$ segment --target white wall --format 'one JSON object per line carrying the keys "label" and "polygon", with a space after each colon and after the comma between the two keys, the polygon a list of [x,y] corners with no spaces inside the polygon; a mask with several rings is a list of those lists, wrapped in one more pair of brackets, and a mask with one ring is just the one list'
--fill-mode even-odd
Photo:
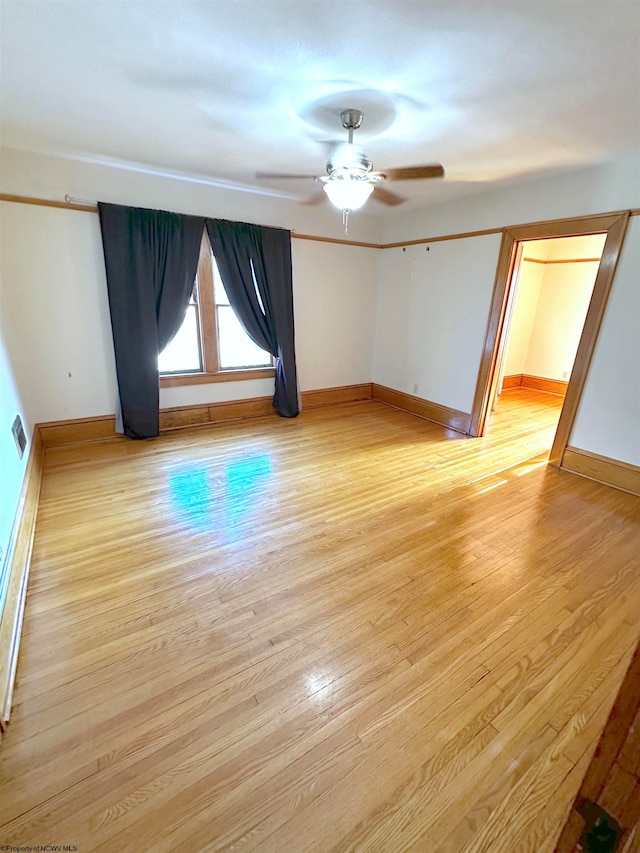
{"label": "white wall", "polygon": [[523,373],[533,376],[567,381],[571,373],[593,289],[599,262],[544,266],[543,277]]}
{"label": "white wall", "polygon": [[403,206],[391,212],[384,219],[383,243],[440,236],[496,227],[500,228],[512,225],[628,209],[640,207],[640,152],[634,152],[613,162],[598,166],[559,174],[548,178],[529,181],[488,192],[483,192],[450,202],[410,210]]}
{"label": "white wall", "polygon": [[536,264],[526,259],[535,258],[550,261],[559,259],[600,258],[606,235],[584,236],[525,242],[522,247],[522,257],[511,326],[508,333],[508,345],[504,375],[523,374],[552,379],[566,380],[570,375],[580,339],[598,268],[598,261],[593,262]]}
{"label": "white wall", "polygon": [[[527,247],[535,246],[536,242],[544,244],[548,248],[546,259],[551,260],[565,260],[579,258],[600,258],[606,238],[606,234],[594,234],[592,235],[558,238],[540,241],[534,241],[526,243]],[[531,256],[531,250],[527,248],[527,254]]]}
{"label": "white wall", "polygon": [[[113,414],[117,395],[115,369],[99,223],[96,214],[2,202],[1,246],[6,295],[25,354],[28,396],[33,402],[33,422]],[[301,390],[368,382],[371,378],[380,251],[293,239],[294,299],[299,376]],[[298,230],[317,234],[342,228],[339,210],[316,210],[288,202],[216,190],[202,185],[144,174],[123,173],[116,169],[20,152],[4,152],[2,191],[18,194],[60,198],[64,189],[82,198],[100,199],[243,219],[271,225],[296,226]],[[248,398],[273,394],[273,380],[251,380],[161,389],[161,407]],[[372,217],[353,217],[350,229],[354,238],[379,243],[379,222]]]}
{"label": "white wall", "polygon": [[6,299],[20,343],[25,369],[27,394],[34,423],[114,413],[117,396],[114,358],[98,217],[87,213],[1,202],[2,227],[0,237],[2,272]]}
{"label": "white wall", "polygon": [[[26,465],[31,446],[31,438],[32,432],[24,401],[19,388],[17,357],[14,337],[11,333],[7,308],[0,278],[0,613],[1,609],[3,567],[6,568],[7,549],[22,485]],[[11,432],[11,427],[15,418],[19,414],[22,419],[28,442],[21,461]]]}
{"label": "white wall", "polygon": [[[188,178],[172,177],[152,171],[133,170],[117,165],[2,148],[0,152],[0,189],[3,193],[32,196],[63,201],[66,194],[92,202],[99,201],[169,210],[182,213],[231,219],[290,229],[305,233],[344,239],[341,213],[327,202],[317,205],[303,205],[286,196],[287,182],[283,180],[283,193],[278,196],[237,190]],[[382,219],[361,211],[349,217],[349,239],[381,244]],[[309,197],[318,191],[310,180]]]}
{"label": "white wall", "polygon": [[374,365],[374,382],[468,413],[471,409],[490,305],[501,235],[488,235],[438,243],[383,250]]}
{"label": "white wall", "polygon": [[[381,255],[373,380],[465,412],[470,412],[501,238],[499,234],[431,244],[381,252],[294,241],[296,333],[303,390],[369,381],[366,368],[374,351],[373,306],[376,302],[377,266]],[[115,385],[99,232],[96,215],[3,203],[2,262],[5,295],[27,363],[19,387],[32,421],[106,414],[114,411]],[[261,222],[328,236],[341,236],[339,213],[162,176],[129,172],[113,167],[13,151],[3,152],[2,192],[61,199],[66,192],[75,196]],[[352,219],[350,238],[376,243],[394,241],[640,206],[640,154],[600,167],[539,180],[429,208],[391,213],[380,236],[380,220],[362,213]],[[585,396],[571,441],[576,446],[639,464],[638,421],[637,377],[638,221],[635,217],[612,291],[611,301],[585,389]],[[162,390],[161,405],[165,406],[270,394],[270,382],[253,381]]]}
{"label": "white wall", "polygon": [[293,260],[297,363],[302,390],[371,382],[378,293],[378,283],[381,251],[377,250],[298,240],[293,240]]}
{"label": "white wall", "polygon": [[[449,259],[443,274],[424,278],[417,288],[406,262],[399,262],[396,249],[383,251],[374,376],[375,381],[410,393],[428,351],[431,374],[419,386],[419,396],[469,412],[471,404],[471,375],[477,375],[480,354],[477,346],[469,347],[468,342],[481,340],[485,334],[488,302],[497,264],[499,237],[494,234],[493,243],[487,243],[487,254],[480,269],[472,252],[464,245],[472,243],[470,238],[438,244],[447,246]],[[393,212],[384,221],[383,242],[396,242],[539,221],[640,207],[640,151],[608,164],[513,186],[436,206]],[[612,287],[610,302],[587,380],[578,417],[570,441],[574,447],[640,465],[640,407],[638,334],[640,262],[638,255],[639,217],[632,218],[623,256]],[[430,342],[418,343],[414,314],[420,318],[418,325],[432,313],[449,322],[443,354],[429,352]],[[446,290],[448,270],[457,269],[458,285]],[[455,389],[447,391],[447,383],[435,374],[441,366],[448,381],[456,381]],[[435,340],[446,333],[435,329]],[[481,308],[476,300],[481,294],[484,302]],[[471,239],[492,240],[488,237]]]}
{"label": "white wall", "polygon": [[545,273],[545,265],[523,262],[520,268],[507,342],[507,347],[504,365],[503,376],[517,375],[526,373],[527,356],[531,339],[541,288]]}
{"label": "white wall", "polygon": [[569,442],[572,446],[640,466],[640,216],[631,217],[629,227],[605,313],[572,434]]}

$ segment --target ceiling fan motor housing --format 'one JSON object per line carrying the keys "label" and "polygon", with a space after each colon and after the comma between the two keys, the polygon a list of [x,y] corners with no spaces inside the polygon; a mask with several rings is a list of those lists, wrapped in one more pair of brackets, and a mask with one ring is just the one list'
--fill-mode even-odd
{"label": "ceiling fan motor housing", "polygon": [[353,130],[357,129],[361,126],[363,118],[363,112],[356,109],[346,109],[341,112],[341,120],[344,128],[348,130]]}
{"label": "ceiling fan motor housing", "polygon": [[372,172],[373,165],[360,146],[353,143],[353,133],[361,126],[363,118],[362,111],[355,109],[346,109],[341,112],[342,125],[349,131],[349,141],[340,145],[333,153],[326,164],[327,177],[320,180],[331,181],[347,180],[352,181],[362,181],[372,184],[382,183],[383,177]]}
{"label": "ceiling fan motor housing", "polygon": [[339,147],[331,156],[326,164],[326,169],[329,176],[334,177],[339,177],[339,172],[348,172],[351,177],[358,178],[358,177],[367,178],[372,169],[372,162],[357,145],[347,143]]}

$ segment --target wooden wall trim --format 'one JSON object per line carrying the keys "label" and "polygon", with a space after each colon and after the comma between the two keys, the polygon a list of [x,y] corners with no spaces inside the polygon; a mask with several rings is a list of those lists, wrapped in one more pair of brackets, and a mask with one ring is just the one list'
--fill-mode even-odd
{"label": "wooden wall trim", "polygon": [[205,426],[226,421],[265,416],[274,414],[271,396],[265,396],[241,400],[161,409],[159,414],[160,432],[164,433],[172,430],[197,426]]}
{"label": "wooden wall trim", "polygon": [[626,214],[610,222],[607,228],[607,235],[592,294],[575,358],[563,407],[549,457],[550,464],[559,466],[569,441],[586,381],[590,365],[621,251],[630,215]]}
{"label": "wooden wall trim", "polygon": [[447,241],[459,239],[463,239],[501,233],[505,229],[502,227],[496,227],[494,228],[456,233],[426,238],[382,244],[381,249],[389,249]]}
{"label": "wooden wall trim", "polygon": [[510,285],[518,260],[518,250],[514,239],[509,232],[505,230],[502,237],[485,336],[472,408],[469,431],[472,436],[477,437],[484,434],[485,425],[497,380],[497,369],[500,340],[502,334],[507,312]]}
{"label": "wooden wall trim", "polygon": [[562,396],[566,396],[568,385],[568,381],[552,379],[523,374],[521,382],[522,387],[533,389]]}
{"label": "wooden wall trim", "polygon": [[[546,221],[469,231],[405,241],[382,244],[372,243],[297,233],[292,230],[291,235],[293,239],[307,240],[375,249],[387,249],[432,243],[501,233],[505,230],[515,231],[519,229],[530,229],[537,226],[550,225],[554,226],[573,220],[569,219],[557,219]],[[10,202],[97,213],[97,205],[86,203],[60,201],[0,193],[0,201]],[[616,217],[627,214],[633,216],[640,215],[640,208],[634,208],[625,210],[599,214],[591,214],[580,217],[580,219],[600,220],[604,217]],[[594,229],[598,231],[598,225],[594,224]]]}
{"label": "wooden wall trim", "polygon": [[[271,395],[239,400],[165,408],[160,410],[160,432],[198,426],[205,426],[226,421],[274,415]],[[41,423],[38,427],[43,447],[47,448],[79,443],[112,440],[122,440],[123,436],[115,432],[115,415],[107,415],[87,418]],[[306,409],[371,399],[371,382],[302,392],[303,413]]]}
{"label": "wooden wall trim", "polygon": [[346,245],[358,247],[380,249],[384,248],[383,244],[379,244],[338,238],[334,238],[298,233],[292,230],[291,235],[292,239],[312,241],[342,245]]}
{"label": "wooden wall trim", "polygon": [[530,239],[542,239],[558,237],[579,236],[607,231],[621,216],[629,216],[629,210],[618,211],[570,217],[552,220],[546,220],[518,225],[506,226],[514,239],[520,241],[526,241]]}
{"label": "wooden wall trim", "polygon": [[0,615],[0,732],[5,730],[10,714],[23,618],[40,489],[42,471],[43,449],[38,429],[34,428],[31,447],[6,558],[9,569],[8,583],[4,606]]}
{"label": "wooden wall trim", "polygon": [[302,401],[303,411],[306,409],[343,403],[355,402],[372,399],[372,383],[364,383],[354,385],[333,387],[302,392]]}
{"label": "wooden wall trim", "polygon": [[[505,226],[486,229],[455,233],[432,237],[382,244],[381,249],[397,248],[459,239],[463,239],[500,233],[506,230],[513,233],[514,238],[519,240],[525,239],[517,235],[520,230],[542,229],[549,226],[549,236],[556,236],[554,232],[565,224],[576,221],[577,217],[566,218]],[[631,209],[604,213],[590,214],[578,218],[582,221],[589,220],[594,231],[604,230],[608,227],[605,223],[610,219],[615,219],[623,215],[640,215],[640,209]],[[592,259],[572,259],[568,261],[538,261],[536,262],[551,263],[574,262],[578,260],[594,260]]]}
{"label": "wooden wall trim", "polygon": [[372,390],[373,399],[395,408],[408,412],[461,433],[468,434],[471,416],[468,414],[388,387],[373,383]]}
{"label": "wooden wall trim", "polygon": [[561,264],[584,263],[588,262],[593,263],[600,263],[600,257],[590,258],[578,258],[556,259],[540,259],[528,257],[524,257],[522,261],[545,265],[556,264]]}
{"label": "wooden wall trim", "polygon": [[[160,433],[176,429],[206,425],[228,420],[268,415],[273,412],[271,396],[211,404],[206,403],[187,406],[160,409]],[[47,422],[38,425],[44,448],[50,448],[73,444],[111,440],[123,440],[125,437],[115,431],[115,415],[106,415],[96,417]]]}
{"label": "wooden wall trim", "polygon": [[525,374],[516,374],[514,375],[504,376],[502,388],[506,390],[518,387],[523,387],[563,396],[565,396],[568,385],[568,381],[552,379]]}
{"label": "wooden wall trim", "polygon": [[205,384],[214,384],[222,382],[270,379],[275,377],[275,368],[262,368],[238,370],[223,372],[206,372],[186,374],[160,374],[160,388],[175,387]]}
{"label": "wooden wall trim", "polygon": [[573,447],[567,446],[562,459],[561,469],[588,478],[634,495],[640,496],[640,467]]}
{"label": "wooden wall trim", "polygon": [[504,375],[503,380],[502,387],[503,391],[519,387],[522,385],[523,374],[514,374],[510,375]]}
{"label": "wooden wall trim", "polygon": [[44,449],[80,442],[109,440],[121,438],[115,431],[115,415],[110,415],[86,418],[72,419],[49,422],[42,422],[37,425],[42,444]]}
{"label": "wooden wall trim", "polygon": [[[97,204],[60,201],[0,193],[0,201],[79,211],[97,214],[98,210]],[[291,232],[292,239],[305,240],[367,248],[382,249],[382,244],[350,240],[339,238],[334,238]]]}
{"label": "wooden wall trim", "polygon": [[551,221],[510,228],[504,231],[498,259],[496,275],[472,408],[470,435],[483,436],[489,407],[495,393],[498,377],[496,368],[500,348],[503,343],[503,333],[508,304],[513,292],[512,281],[518,253],[525,240],[582,235],[605,231],[607,235],[597,274],[592,297],[585,321],[563,407],[549,458],[551,464],[559,466],[571,432],[583,390],[609,293],[612,285],[629,218],[629,210],[619,214],[606,214]]}

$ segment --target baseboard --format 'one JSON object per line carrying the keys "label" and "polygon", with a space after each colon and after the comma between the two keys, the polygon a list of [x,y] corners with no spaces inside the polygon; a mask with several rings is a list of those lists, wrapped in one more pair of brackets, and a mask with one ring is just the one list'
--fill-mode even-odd
{"label": "baseboard", "polygon": [[562,396],[566,396],[568,381],[544,378],[525,374],[517,374],[503,377],[503,382],[502,386],[503,390],[519,387],[524,387]]}
{"label": "baseboard", "polygon": [[562,396],[566,396],[568,382],[562,380],[550,379],[523,374],[521,384],[524,387],[551,393]]}
{"label": "baseboard", "polygon": [[640,467],[569,446],[565,450],[560,468],[565,470],[613,487],[640,497]]}
{"label": "baseboard", "polygon": [[160,432],[163,433],[177,429],[215,424],[225,421],[259,417],[274,414],[271,396],[251,398],[235,401],[228,401],[212,404],[203,404],[191,406],[160,409]]}
{"label": "baseboard", "polygon": [[39,423],[37,427],[41,440],[44,449],[75,443],[120,438],[115,431],[115,415],[110,415],[87,418],[73,419]]}
{"label": "baseboard", "polygon": [[514,388],[520,387],[522,383],[523,374],[516,374],[514,375],[504,376],[502,383],[502,390],[506,390]]}
{"label": "baseboard", "polygon": [[[160,409],[160,433],[189,427],[210,425],[226,421],[274,415],[271,396],[232,401]],[[115,415],[41,423],[38,425],[43,447],[48,448],[80,443],[110,440],[121,440],[122,436],[115,432]],[[371,382],[302,392],[302,403],[303,409],[371,399]]]}
{"label": "baseboard", "polygon": [[28,580],[41,482],[43,451],[39,430],[35,427],[31,443],[31,447],[6,559],[9,567],[9,576],[6,596],[0,619],[0,732],[5,730],[10,715]]}
{"label": "baseboard", "polygon": [[371,399],[372,395],[372,383],[365,383],[355,385],[334,387],[325,389],[320,389],[302,392],[302,402],[303,410],[306,409],[359,401]]}
{"label": "baseboard", "polygon": [[399,409],[403,410],[439,424],[448,428],[465,434],[469,434],[471,415],[430,401],[373,383],[372,390],[373,399]]}

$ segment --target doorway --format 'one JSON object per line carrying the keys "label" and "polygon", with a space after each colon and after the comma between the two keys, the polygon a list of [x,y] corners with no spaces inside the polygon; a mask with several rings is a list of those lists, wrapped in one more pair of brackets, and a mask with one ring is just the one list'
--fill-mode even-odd
{"label": "doorway", "polygon": [[574,361],[549,457],[550,464],[561,466],[581,398],[618,261],[629,218],[629,211],[616,213],[537,223],[503,229],[495,282],[471,415],[469,434],[473,436],[484,436],[500,377],[500,367],[505,354],[506,332],[515,294],[514,275],[522,256],[522,243],[560,237],[584,237],[596,234],[605,235],[605,240],[592,294]]}
{"label": "doorway", "polygon": [[516,256],[505,319],[503,337],[496,367],[497,379],[487,422],[487,432],[516,433],[522,436],[523,449],[529,456],[550,451],[556,431],[588,310],[606,238],[606,233],[516,242]]}

